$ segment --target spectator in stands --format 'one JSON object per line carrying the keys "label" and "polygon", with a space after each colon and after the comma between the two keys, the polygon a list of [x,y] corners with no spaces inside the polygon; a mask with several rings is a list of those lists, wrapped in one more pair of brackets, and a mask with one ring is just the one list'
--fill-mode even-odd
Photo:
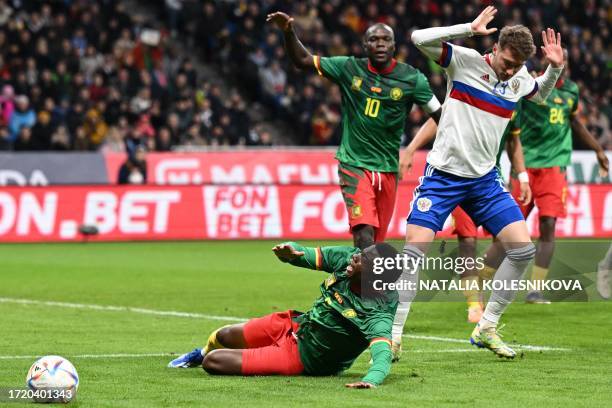
{"label": "spectator in stands", "polygon": [[123,163],[119,170],[117,182],[119,184],[134,184],[132,185],[146,184],[147,179],[146,158],[146,149],[142,146],[140,146],[135,150],[134,155],[128,155],[128,159]]}
{"label": "spectator in stands", "polygon": [[[30,102],[28,97],[24,95],[18,95],[15,99],[16,106],[9,120],[9,124],[8,124],[10,135],[10,140],[15,141],[18,137],[22,128],[30,128],[36,123],[36,115],[34,111],[30,106]],[[27,137],[27,142],[23,142],[19,145],[24,146],[24,143],[29,143],[29,134]]]}

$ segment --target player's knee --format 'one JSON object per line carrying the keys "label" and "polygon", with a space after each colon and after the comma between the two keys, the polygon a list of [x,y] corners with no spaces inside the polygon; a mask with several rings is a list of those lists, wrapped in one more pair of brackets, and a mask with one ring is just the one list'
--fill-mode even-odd
{"label": "player's knee", "polygon": [[222,353],[219,352],[222,350],[214,350],[208,353],[207,353],[202,362],[202,366],[205,371],[210,374],[221,374],[223,366],[223,360]]}
{"label": "player's knee", "polygon": [[226,347],[230,344],[231,344],[232,332],[232,326],[225,326],[218,330],[218,331],[216,335],[217,341],[222,345]]}
{"label": "player's knee", "polygon": [[374,244],[374,235],[375,237],[374,227],[367,225],[363,224],[357,226],[353,229],[354,241],[355,246],[361,249],[364,249]]}
{"label": "player's knee", "polygon": [[536,252],[536,248],[534,244],[530,242],[526,245],[518,248],[507,249],[506,254],[509,260],[516,263],[527,263],[531,261],[535,256]]}

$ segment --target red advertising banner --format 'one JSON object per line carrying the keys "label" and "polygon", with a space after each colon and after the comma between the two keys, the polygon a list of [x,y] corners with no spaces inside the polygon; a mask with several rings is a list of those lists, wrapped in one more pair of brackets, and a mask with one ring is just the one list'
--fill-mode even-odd
{"label": "red advertising banner", "polygon": [[[335,149],[322,149],[310,150],[285,148],[281,150],[237,150],[201,153],[151,153],[147,155],[147,184],[163,185],[236,184],[281,185],[299,184],[308,185],[321,185],[338,184],[337,162],[334,158]],[[108,153],[105,156],[108,179],[112,183],[116,182],[119,169],[126,158],[124,154]],[[418,178],[423,174],[427,152],[419,150],[414,157],[413,171],[406,178],[407,182],[418,182]]]}
{"label": "red advertising banner", "polygon": [[[258,185],[216,185],[210,186],[79,187],[42,187],[36,188],[8,187],[0,191],[0,242],[68,241],[81,239],[78,229],[82,224],[98,226],[99,234],[89,239],[104,241],[127,240],[230,239],[350,239],[346,211],[338,186]],[[609,185],[576,185],[569,188],[567,203],[568,217],[558,222],[558,236],[563,237],[612,237],[612,190]],[[405,232],[405,221],[415,183],[400,185],[395,211],[387,236],[391,239],[402,239]],[[537,235],[535,214],[527,220],[531,231]],[[439,236],[450,237],[451,223],[450,218]]]}

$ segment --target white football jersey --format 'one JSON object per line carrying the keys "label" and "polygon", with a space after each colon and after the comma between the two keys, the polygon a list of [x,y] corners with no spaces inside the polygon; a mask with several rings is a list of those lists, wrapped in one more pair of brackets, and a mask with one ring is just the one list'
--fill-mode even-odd
{"label": "white football jersey", "polygon": [[524,65],[509,81],[499,81],[491,66],[488,54],[484,56],[475,50],[443,42],[439,63],[446,71],[448,84],[446,98],[442,108],[442,114],[433,148],[428,155],[427,160],[434,168],[462,177],[475,178],[485,175],[494,167],[502,136],[511,118],[517,102],[523,97],[530,97],[538,91],[538,85]]}

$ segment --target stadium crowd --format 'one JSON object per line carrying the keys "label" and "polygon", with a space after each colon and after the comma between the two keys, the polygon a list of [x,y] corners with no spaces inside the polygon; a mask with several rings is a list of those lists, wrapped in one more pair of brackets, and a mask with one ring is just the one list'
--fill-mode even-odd
{"label": "stadium crowd", "polygon": [[0,149],[25,150],[102,150],[135,152],[140,145],[151,151],[167,151],[176,145],[228,145],[245,144],[249,138],[250,125],[243,98],[236,91],[227,98],[222,96],[219,86],[200,78],[190,59],[180,57],[178,51],[170,45],[164,32],[147,28],[128,14],[123,3],[115,1],[10,2],[0,0]]}
{"label": "stadium crowd", "polygon": [[[362,55],[361,37],[366,27],[375,22],[385,22],[395,29],[398,60],[410,63],[425,72],[440,101],[444,98],[446,86],[440,68],[417,53],[408,39],[413,28],[467,21],[482,7],[482,1],[437,0],[323,1],[240,0],[236,1],[162,0],[140,3],[162,11],[167,30],[152,30],[129,14],[123,2],[117,0],[44,2],[0,1],[0,150],[102,150],[135,152],[140,145],[151,151],[167,151],[178,145],[271,145],[271,135],[250,119],[246,108],[253,100],[269,107],[270,119],[283,119],[295,133],[296,144],[333,145],[338,144],[341,100],[338,88],[318,76],[294,70],[284,53],[281,34],[265,23],[266,13],[283,9],[294,17],[300,37],[313,53],[324,55]],[[612,11],[605,1],[545,0],[540,2],[505,0],[497,24],[523,23],[528,25],[539,40],[539,30],[548,25],[559,29],[569,50],[571,77],[581,86],[583,106],[582,117],[605,148],[612,149],[610,97],[610,26]],[[214,65],[234,87],[226,96],[216,78],[203,78],[189,58],[202,58],[205,63]],[[415,107],[408,120],[406,134],[411,136],[425,119],[423,112]],[[167,40],[171,37],[194,45],[200,49],[186,58]],[[468,45],[484,51],[492,47],[492,36],[467,40]]]}
{"label": "stadium crowd", "polygon": [[[187,34],[199,39],[205,60],[219,65],[227,73],[237,78],[253,98],[266,102],[277,116],[289,117],[292,123],[299,123],[300,144],[338,144],[340,115],[340,94],[335,86],[313,75],[294,70],[285,54],[280,33],[264,23],[266,14],[280,9],[294,17],[299,37],[312,53],[325,56],[342,55],[363,55],[361,39],[366,28],[375,22],[388,23],[395,31],[397,50],[396,58],[417,67],[426,74],[438,98],[443,101],[446,89],[445,80],[439,67],[416,51],[410,41],[411,32],[418,27],[455,24],[470,21],[488,1],[476,0],[412,0],[354,1],[330,0],[290,1],[269,0],[257,1],[206,2],[199,13],[184,13],[181,26]],[[530,28],[537,43],[541,42],[541,29],[549,26],[561,31],[564,43],[569,50],[571,77],[581,87],[583,106],[582,117],[604,146],[612,150],[612,137],[609,124],[612,117],[610,106],[610,24],[612,20],[612,9],[609,2],[592,0],[545,0],[537,2],[524,0],[506,0],[495,2],[500,11],[494,23],[500,27],[506,24],[525,24]],[[496,35],[469,39],[465,44],[484,52],[491,48]],[[416,108],[409,117],[405,134],[412,135],[424,120],[423,112]],[[534,60],[532,66],[539,70],[538,61]]]}

